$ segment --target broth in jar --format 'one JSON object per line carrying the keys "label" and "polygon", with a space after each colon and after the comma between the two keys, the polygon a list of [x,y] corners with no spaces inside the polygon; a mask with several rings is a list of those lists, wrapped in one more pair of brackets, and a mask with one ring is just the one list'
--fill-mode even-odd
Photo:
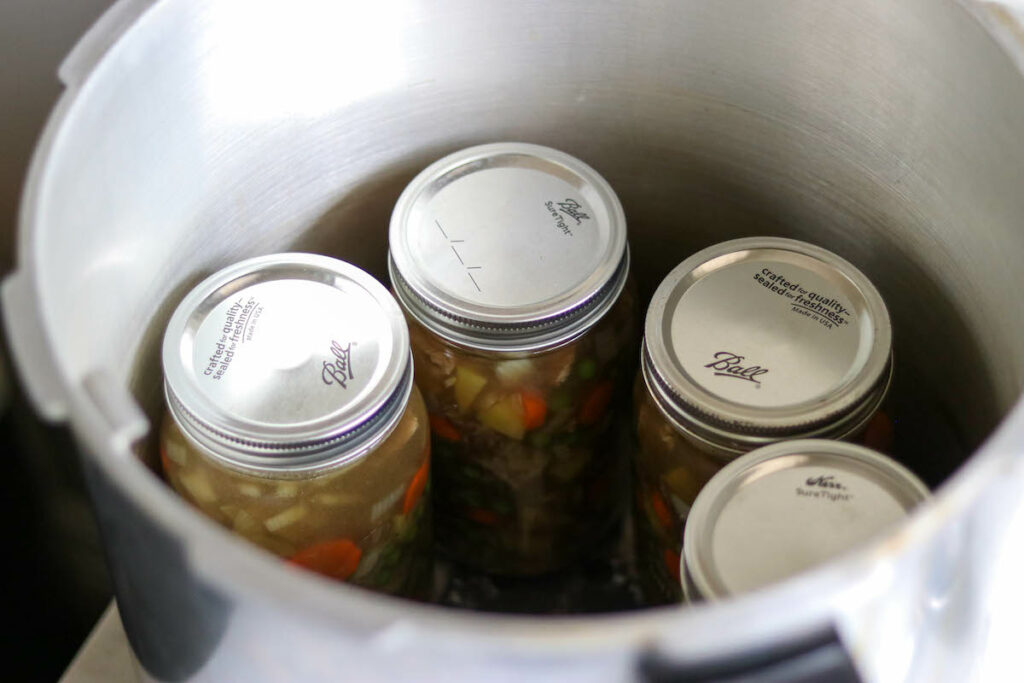
{"label": "broth in jar", "polygon": [[163,359],[168,410],[161,431],[161,460],[166,477],[175,490],[208,517],[293,564],[334,579],[404,596],[427,598],[432,573],[429,428],[423,399],[414,385],[407,326],[397,305],[385,288],[365,272],[335,259],[307,254],[281,254],[246,260],[212,275],[188,294],[174,313],[164,336]]}

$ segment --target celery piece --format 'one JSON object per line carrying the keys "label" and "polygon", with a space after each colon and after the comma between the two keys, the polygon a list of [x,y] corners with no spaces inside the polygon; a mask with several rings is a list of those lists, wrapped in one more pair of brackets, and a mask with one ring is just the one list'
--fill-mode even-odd
{"label": "celery piece", "polygon": [[264,525],[267,530],[273,533],[278,531],[298,521],[306,516],[308,510],[301,504],[290,507],[264,521]]}
{"label": "celery piece", "polygon": [[201,470],[197,470],[189,472],[187,471],[179,475],[179,482],[191,496],[193,500],[199,503],[209,503],[217,500],[217,495],[205,472]]}
{"label": "celery piece", "polygon": [[240,484],[237,488],[242,495],[252,498],[260,498],[263,494],[262,489],[258,486],[254,484]]}

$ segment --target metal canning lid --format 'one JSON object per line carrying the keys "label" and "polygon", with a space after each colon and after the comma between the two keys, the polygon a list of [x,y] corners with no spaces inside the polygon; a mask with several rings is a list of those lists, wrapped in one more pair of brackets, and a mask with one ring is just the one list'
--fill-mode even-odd
{"label": "metal canning lid", "polygon": [[407,327],[400,308],[385,287],[367,273],[347,263],[317,254],[285,253],[254,258],[229,266],[201,282],[180,302],[166,329],[162,352],[166,395],[170,412],[185,432],[226,463],[245,468],[299,471],[342,462],[365,454],[389,433],[403,413],[412,385],[412,365]]}
{"label": "metal canning lid", "polygon": [[745,454],[718,472],[699,493],[686,521],[683,543],[683,567],[691,599],[716,599],[762,587],[817,565],[872,540],[908,515],[909,511],[930,496],[927,488],[914,474],[890,458],[858,445],[830,440],[810,439],[776,443]]}
{"label": "metal canning lid", "polygon": [[887,391],[891,375],[892,331],[888,311],[878,291],[855,266],[821,247],[785,238],[758,237],[728,241],[698,252],[673,269],[656,290],[648,310],[645,325],[643,364],[645,381],[659,407],[672,421],[708,441],[744,450],[787,436],[843,436],[862,426],[880,404]]}
{"label": "metal canning lid", "polygon": [[441,159],[422,171],[402,193],[391,217],[389,241],[389,270],[398,299],[414,318],[441,337],[471,348],[500,351],[528,351],[559,343],[584,332],[611,307],[625,284],[629,263],[624,212],[610,185],[592,168],[572,156],[550,148],[524,143],[496,143],[466,149]]}

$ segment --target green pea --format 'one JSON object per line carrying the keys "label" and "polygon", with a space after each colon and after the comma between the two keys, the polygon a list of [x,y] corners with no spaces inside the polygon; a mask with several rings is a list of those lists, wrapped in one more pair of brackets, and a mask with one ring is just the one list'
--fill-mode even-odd
{"label": "green pea", "polygon": [[579,361],[576,366],[576,373],[578,377],[584,380],[592,379],[596,375],[597,369],[597,363],[591,358],[584,358]]}

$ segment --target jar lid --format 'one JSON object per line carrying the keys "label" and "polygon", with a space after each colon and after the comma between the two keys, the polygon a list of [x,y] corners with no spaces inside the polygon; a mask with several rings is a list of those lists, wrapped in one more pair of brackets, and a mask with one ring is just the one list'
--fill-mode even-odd
{"label": "jar lid", "polygon": [[608,183],[592,168],[572,156],[550,148],[524,143],[496,143],[466,149],[441,159],[421,172],[401,194],[391,217],[389,270],[398,299],[414,318],[441,337],[471,348],[502,351],[528,351],[565,341],[585,331],[611,307],[624,285],[629,267],[625,218],[620,202]]}
{"label": "jar lid", "polygon": [[698,495],[686,521],[683,543],[683,568],[687,595],[692,599],[717,599],[759,588],[822,563],[872,539],[908,515],[909,511],[930,496],[926,487],[915,475],[892,459],[861,446],[839,441],[809,439],[776,443],[745,454],[715,474]]}
{"label": "jar lid", "polygon": [[858,429],[875,411],[887,392],[891,373],[891,326],[888,311],[878,291],[856,267],[825,249],[795,240],[767,237],[731,240],[698,252],[673,269],[656,290],[646,316],[643,361],[645,380],[661,410],[677,424],[715,443],[738,445],[743,450],[788,436],[842,435]]}
{"label": "jar lid", "polygon": [[397,303],[378,281],[353,265],[320,255],[288,253],[257,257],[229,266],[201,282],[180,302],[166,329],[162,353],[169,410],[185,431],[218,457],[242,467],[300,470],[358,457],[380,442],[398,421],[411,391],[412,365],[407,327]]}

